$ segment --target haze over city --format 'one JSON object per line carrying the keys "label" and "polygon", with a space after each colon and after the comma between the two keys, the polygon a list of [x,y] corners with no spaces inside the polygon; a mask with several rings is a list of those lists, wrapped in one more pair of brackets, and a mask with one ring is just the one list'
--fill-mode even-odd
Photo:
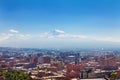
{"label": "haze over city", "polygon": [[120,35],[119,37],[120,31],[120,1],[118,0],[67,0],[0,0],[0,46],[5,47],[20,47],[41,48],[119,48],[120,46]]}

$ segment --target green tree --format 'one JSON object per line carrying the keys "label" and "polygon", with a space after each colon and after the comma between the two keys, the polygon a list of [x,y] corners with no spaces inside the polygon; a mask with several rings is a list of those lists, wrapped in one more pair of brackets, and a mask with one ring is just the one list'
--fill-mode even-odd
{"label": "green tree", "polygon": [[0,76],[4,76],[5,78],[5,80],[32,80],[30,76],[25,73],[21,71],[13,70],[9,70],[5,71],[7,70],[4,70],[0,71]]}
{"label": "green tree", "polygon": [[0,70],[0,76],[5,76],[7,74],[7,70]]}
{"label": "green tree", "polygon": [[117,73],[116,72],[112,72],[110,76],[110,80],[116,80],[117,76]]}

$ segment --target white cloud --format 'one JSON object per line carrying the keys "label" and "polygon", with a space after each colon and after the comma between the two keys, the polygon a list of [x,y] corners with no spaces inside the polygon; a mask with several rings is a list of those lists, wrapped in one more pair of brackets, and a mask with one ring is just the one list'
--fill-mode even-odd
{"label": "white cloud", "polygon": [[0,36],[0,42],[4,42],[9,41],[10,42],[11,41],[22,40],[26,40],[30,38],[31,36],[29,34],[25,34],[17,33],[19,31],[9,30],[11,33],[1,33]]}
{"label": "white cloud", "polygon": [[29,34],[20,34],[16,35],[16,38],[22,40],[27,40],[31,38],[31,35]]}
{"label": "white cloud", "polygon": [[61,34],[65,34],[65,32],[61,30],[57,29],[55,29],[54,32],[57,33]]}
{"label": "white cloud", "polygon": [[72,34],[70,34],[64,31],[57,29],[56,29],[53,31],[40,34],[30,35],[32,34],[25,34],[16,32],[17,30],[16,31],[12,30],[8,30],[11,32],[7,33],[1,33],[0,36],[0,46],[2,45],[3,47],[5,43],[8,47],[10,45],[14,45],[27,46],[28,44],[28,48],[30,46],[42,46],[40,45],[45,46],[50,46],[48,47],[55,46],[60,46],[58,45],[64,46],[60,43],[65,43],[65,45],[69,45],[76,44],[77,47],[79,44],[94,43],[94,41],[98,43],[99,45],[99,42],[108,43],[108,42],[112,43],[113,42],[120,43],[120,37],[119,39],[111,37],[107,37],[93,36],[95,37],[88,35]]}
{"label": "white cloud", "polygon": [[10,34],[2,33],[0,36],[0,41],[4,41],[10,39],[13,35],[14,34]]}
{"label": "white cloud", "polygon": [[50,36],[57,37],[61,35],[62,36],[66,35],[67,34],[63,31],[58,29],[55,29],[54,31],[47,33],[49,37]]}
{"label": "white cloud", "polygon": [[[79,35],[75,34],[69,34],[62,30],[56,29],[50,32],[48,32],[38,35],[39,34],[35,35],[25,34],[18,33],[19,31],[12,29],[8,30],[12,33],[4,33],[0,34],[0,41],[11,40],[26,40],[30,39],[28,40],[32,39],[30,40],[37,39],[39,40],[43,38],[45,39],[50,38],[63,39],[63,38],[66,39],[79,39],[77,40],[82,39],[90,40],[94,41],[95,40],[101,42],[99,41],[106,42],[119,42],[120,44],[120,39],[118,39],[111,37],[92,37],[84,35],[77,34]],[[18,34],[15,34],[16,33]]]}
{"label": "white cloud", "polygon": [[19,37],[19,33],[18,35],[19,31],[12,29],[11,30],[10,28],[9,33],[4,33],[0,34],[0,41],[4,42],[3,41],[5,42],[6,40],[17,39],[15,38]]}
{"label": "white cloud", "polygon": [[68,37],[72,38],[76,38],[85,39],[88,37],[84,35],[68,35]]}
{"label": "white cloud", "polygon": [[19,33],[19,31],[12,29],[10,29],[9,32],[14,33]]}
{"label": "white cloud", "polygon": [[120,43],[120,39],[118,39],[111,37],[100,37],[102,38],[98,37],[100,38],[97,37],[96,38],[92,38],[97,41],[108,42],[113,42]]}
{"label": "white cloud", "polygon": [[54,30],[54,31],[46,33],[40,35],[41,37],[52,38],[75,38],[84,39],[88,37],[84,35],[81,35],[69,34],[64,31],[57,29]]}

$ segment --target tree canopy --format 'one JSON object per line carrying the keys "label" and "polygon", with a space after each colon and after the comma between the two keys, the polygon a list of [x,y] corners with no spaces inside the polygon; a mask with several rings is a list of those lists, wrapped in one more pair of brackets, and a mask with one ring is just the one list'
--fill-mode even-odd
{"label": "tree canopy", "polygon": [[0,76],[4,77],[5,79],[6,80],[32,80],[30,76],[27,74],[21,71],[13,70],[0,70]]}

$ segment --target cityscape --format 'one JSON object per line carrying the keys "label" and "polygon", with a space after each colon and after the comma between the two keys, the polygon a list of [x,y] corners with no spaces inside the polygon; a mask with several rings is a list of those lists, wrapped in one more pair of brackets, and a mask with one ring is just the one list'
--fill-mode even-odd
{"label": "cityscape", "polygon": [[[119,79],[120,77],[120,50],[73,50],[61,50],[51,49],[49,50],[45,49],[19,48],[1,47],[0,50],[0,69],[4,70],[8,70],[12,69],[13,70],[22,71],[28,75],[33,79],[30,80],[85,80],[89,79],[94,80],[92,79],[101,80],[106,80],[103,78],[107,78],[113,74],[116,74],[116,76],[113,75],[113,78]],[[115,79],[110,79],[113,80]],[[27,78],[26,80],[28,80]]]}
{"label": "cityscape", "polygon": [[120,0],[0,0],[0,80],[120,80]]}

